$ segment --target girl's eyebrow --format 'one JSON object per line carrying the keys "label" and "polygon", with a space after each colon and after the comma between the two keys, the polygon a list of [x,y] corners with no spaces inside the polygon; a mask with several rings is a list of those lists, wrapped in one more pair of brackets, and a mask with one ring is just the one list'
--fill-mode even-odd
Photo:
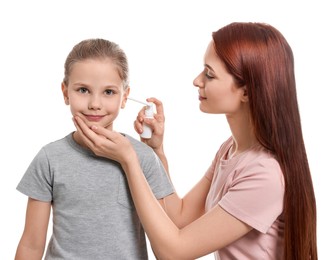
{"label": "girl's eyebrow", "polygon": [[103,87],[106,89],[113,89],[118,90],[121,88],[119,86],[113,85],[107,85]]}
{"label": "girl's eyebrow", "polygon": [[[87,87],[91,87],[91,86],[85,83],[81,82],[76,82],[72,84],[75,86],[80,86]],[[102,87],[105,88],[109,88],[113,89],[111,88],[119,89],[119,87],[115,85],[106,85]]]}
{"label": "girl's eyebrow", "polygon": [[88,85],[82,82],[75,82],[71,84],[74,86],[79,86],[88,87]]}

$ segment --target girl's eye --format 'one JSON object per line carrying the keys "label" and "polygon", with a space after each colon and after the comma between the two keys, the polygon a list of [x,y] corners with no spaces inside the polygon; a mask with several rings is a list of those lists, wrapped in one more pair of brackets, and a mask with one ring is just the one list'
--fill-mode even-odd
{"label": "girl's eye", "polygon": [[88,93],[88,89],[83,87],[82,87],[78,89],[79,92],[83,94],[86,93]]}
{"label": "girl's eye", "polygon": [[114,91],[110,89],[106,89],[108,90],[105,90],[105,94],[108,95],[113,95],[114,93]]}

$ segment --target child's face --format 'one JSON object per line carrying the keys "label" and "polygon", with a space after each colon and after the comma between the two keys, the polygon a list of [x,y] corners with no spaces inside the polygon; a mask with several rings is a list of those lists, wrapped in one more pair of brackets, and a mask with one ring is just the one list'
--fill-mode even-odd
{"label": "child's face", "polygon": [[115,64],[112,63],[110,59],[100,60],[89,59],[80,62],[76,62],[73,66],[70,74],[68,86],[62,85],[62,89],[66,104],[69,105],[73,116],[77,115],[83,119],[89,126],[94,125],[99,125],[108,129],[113,130],[113,122],[118,115],[121,108],[125,107],[126,100],[129,93],[129,88],[124,91],[123,88],[123,83],[119,75]]}

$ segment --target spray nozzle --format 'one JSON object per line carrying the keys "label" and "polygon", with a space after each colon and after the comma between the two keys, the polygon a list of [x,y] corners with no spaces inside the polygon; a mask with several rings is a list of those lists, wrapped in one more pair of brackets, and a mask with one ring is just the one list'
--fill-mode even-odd
{"label": "spray nozzle", "polygon": [[150,102],[145,102],[138,100],[137,100],[133,98],[129,98],[128,96],[128,99],[144,105],[146,106],[145,114],[147,115],[147,113],[150,113],[152,117],[153,114],[153,111],[154,103]]}

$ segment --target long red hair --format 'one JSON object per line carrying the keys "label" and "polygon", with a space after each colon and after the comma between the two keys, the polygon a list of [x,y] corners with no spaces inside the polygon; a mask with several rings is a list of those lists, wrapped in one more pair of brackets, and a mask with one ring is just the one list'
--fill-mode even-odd
{"label": "long red hair", "polygon": [[224,63],[228,71],[233,75],[238,87],[246,86],[253,125],[256,137],[259,142],[276,156],[284,175],[285,183],[284,208],[283,213],[285,222],[284,241],[284,260],[317,260],[316,221],[316,205],[314,191],[303,138],[297,99],[294,69],[294,60],[292,50],[283,35],[275,28],[267,24],[259,23],[232,23],[213,33],[213,38],[217,54]]}

